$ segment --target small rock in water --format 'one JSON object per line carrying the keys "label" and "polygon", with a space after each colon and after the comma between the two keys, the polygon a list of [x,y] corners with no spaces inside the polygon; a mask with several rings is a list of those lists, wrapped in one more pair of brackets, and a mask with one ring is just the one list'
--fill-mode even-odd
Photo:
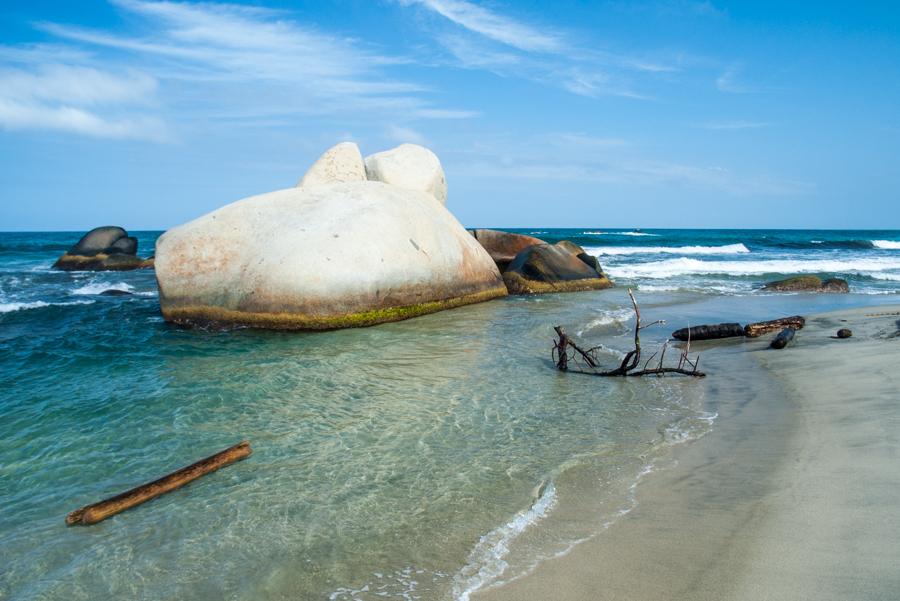
{"label": "small rock in water", "polygon": [[101,292],[100,295],[105,296],[121,296],[132,295],[132,293],[124,290],[118,289],[109,289]]}
{"label": "small rock in water", "polygon": [[843,339],[844,339],[848,338],[852,336],[852,332],[851,330],[846,328],[842,328],[837,331],[837,337]]}

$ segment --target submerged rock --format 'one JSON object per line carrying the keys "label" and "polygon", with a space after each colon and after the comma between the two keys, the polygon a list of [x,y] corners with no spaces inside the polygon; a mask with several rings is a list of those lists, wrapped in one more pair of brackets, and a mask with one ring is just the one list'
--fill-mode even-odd
{"label": "submerged rock", "polygon": [[524,249],[537,244],[547,244],[543,240],[530,236],[489,229],[471,229],[470,232],[481,245],[490,255],[502,273],[518,253]]}
{"label": "submerged rock", "polygon": [[116,271],[149,268],[153,266],[153,260],[145,260],[136,256],[137,246],[137,239],[128,235],[125,229],[115,226],[104,226],[92,230],[83,236],[79,241],[54,263],[53,268],[68,271]]}
{"label": "submerged rock", "polygon": [[563,241],[553,245],[547,243],[530,246],[520,251],[510,263],[502,276],[510,294],[525,294],[593,290],[612,287],[613,283],[600,270],[595,258],[587,254],[580,246],[568,241]]}
{"label": "submerged rock", "polygon": [[221,323],[281,329],[332,329],[393,321],[505,295],[506,291],[498,269],[488,254],[443,205],[426,193],[372,181],[337,183],[275,191],[241,200],[166,232],[156,243],[156,270],[162,313],[168,321],[180,323]]}
{"label": "submerged rock", "polygon": [[767,283],[763,286],[763,290],[781,292],[806,292],[829,293],[845,293],[849,292],[849,285],[845,280],[837,278],[832,278],[823,282],[818,276],[810,275],[802,275]]}
{"label": "submerged rock", "polygon": [[336,145],[322,154],[301,179],[296,187],[307,187],[325,184],[353,181],[366,181],[366,168],[358,146],[351,142],[344,142]]}
{"label": "submerged rock", "polygon": [[444,172],[437,156],[427,148],[412,144],[403,144],[393,149],[368,156],[365,160],[365,170],[368,180],[381,182],[405,189],[424,192],[435,198],[442,204],[446,204],[447,188]]}
{"label": "submerged rock", "polygon": [[106,289],[99,294],[102,296],[130,296],[133,294],[129,291],[118,289]]}

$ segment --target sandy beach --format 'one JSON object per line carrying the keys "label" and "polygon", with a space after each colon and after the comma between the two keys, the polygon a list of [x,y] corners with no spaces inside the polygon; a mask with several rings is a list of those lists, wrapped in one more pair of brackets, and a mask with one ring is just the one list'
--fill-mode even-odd
{"label": "sandy beach", "polygon": [[[678,447],[667,469],[659,469],[638,485],[636,509],[598,535],[562,556],[540,564],[528,575],[472,595],[478,600],[715,599],[846,599],[895,600],[900,586],[900,510],[896,507],[900,491],[900,371],[900,306],[844,310],[812,317],[786,351],[767,350],[768,338],[750,341],[719,353],[708,353],[711,371],[740,364],[743,377],[717,385],[708,399],[709,409],[720,414],[713,430],[699,441]],[[832,337],[841,327],[849,327],[855,335],[846,341]],[[753,387],[739,384],[753,378]]]}

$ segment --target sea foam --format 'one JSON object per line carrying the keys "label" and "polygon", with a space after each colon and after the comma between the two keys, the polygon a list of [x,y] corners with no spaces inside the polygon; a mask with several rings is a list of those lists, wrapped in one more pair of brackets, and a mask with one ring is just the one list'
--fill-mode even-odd
{"label": "sea foam", "polygon": [[814,260],[800,260],[780,259],[753,261],[710,261],[684,257],[640,264],[610,266],[606,269],[613,278],[648,278],[653,279],[668,278],[685,275],[720,275],[743,276],[771,274],[825,273],[857,273],[879,279],[900,281],[900,260],[886,257],[877,257],[841,260],[836,259]]}
{"label": "sea foam", "polygon": [[872,244],[875,248],[879,249],[896,250],[900,250],[900,241],[884,240],[871,240]]}
{"label": "sea foam", "polygon": [[642,232],[631,231],[627,232],[615,232],[593,231],[584,231],[583,234],[586,235],[599,235],[622,236],[649,237],[659,237],[661,234],[657,234]]}
{"label": "sea foam", "polygon": [[127,292],[131,292],[134,287],[124,282],[111,283],[103,282],[92,282],[71,291],[73,295],[98,295],[107,290],[117,290]]}
{"label": "sea foam", "polygon": [[41,308],[51,306],[61,306],[80,305],[91,304],[95,301],[80,301],[53,303],[50,303],[42,301],[32,301],[30,302],[22,302],[0,303],[0,314],[23,310]]}
{"label": "sea foam", "polygon": [[504,558],[508,555],[510,543],[530,526],[545,517],[557,502],[555,485],[550,481],[543,488],[536,501],[526,510],[520,511],[509,522],[481,537],[469,556],[467,565],[457,574],[452,597],[457,601],[469,601],[471,594],[497,578],[505,571],[508,565]]}
{"label": "sea foam", "polygon": [[702,255],[729,254],[740,254],[749,253],[750,251],[745,245],[741,243],[718,246],[691,246],[669,247],[658,246],[636,247],[591,247],[586,249],[589,253],[599,255],[619,255],[642,254],[672,254],[689,255],[693,254]]}

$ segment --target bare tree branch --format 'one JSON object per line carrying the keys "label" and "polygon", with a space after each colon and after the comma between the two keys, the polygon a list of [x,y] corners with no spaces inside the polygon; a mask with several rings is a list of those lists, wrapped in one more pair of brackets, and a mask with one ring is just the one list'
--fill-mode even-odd
{"label": "bare tree branch", "polygon": [[[668,345],[668,341],[644,363],[643,369],[635,371],[641,359],[641,351],[640,330],[659,324],[664,324],[665,320],[658,320],[642,326],[640,309],[630,288],[628,292],[635,314],[634,341],[634,349],[626,353],[618,367],[610,370],[600,370],[596,352],[601,347],[593,347],[585,351],[568,336],[563,327],[559,326],[553,327],[558,336],[551,353],[554,362],[559,370],[605,377],[637,377],[651,375],[677,374],[698,377],[705,377],[704,373],[698,371],[699,355],[693,361],[689,358],[690,344],[690,335],[688,338],[686,347],[682,350],[677,367],[664,367],[665,353]],[[659,353],[659,360],[656,368],[648,368],[649,363]],[[576,369],[570,369],[569,362],[575,363]],[[585,368],[578,368],[581,364]],[[688,370],[685,365],[692,368]]]}

